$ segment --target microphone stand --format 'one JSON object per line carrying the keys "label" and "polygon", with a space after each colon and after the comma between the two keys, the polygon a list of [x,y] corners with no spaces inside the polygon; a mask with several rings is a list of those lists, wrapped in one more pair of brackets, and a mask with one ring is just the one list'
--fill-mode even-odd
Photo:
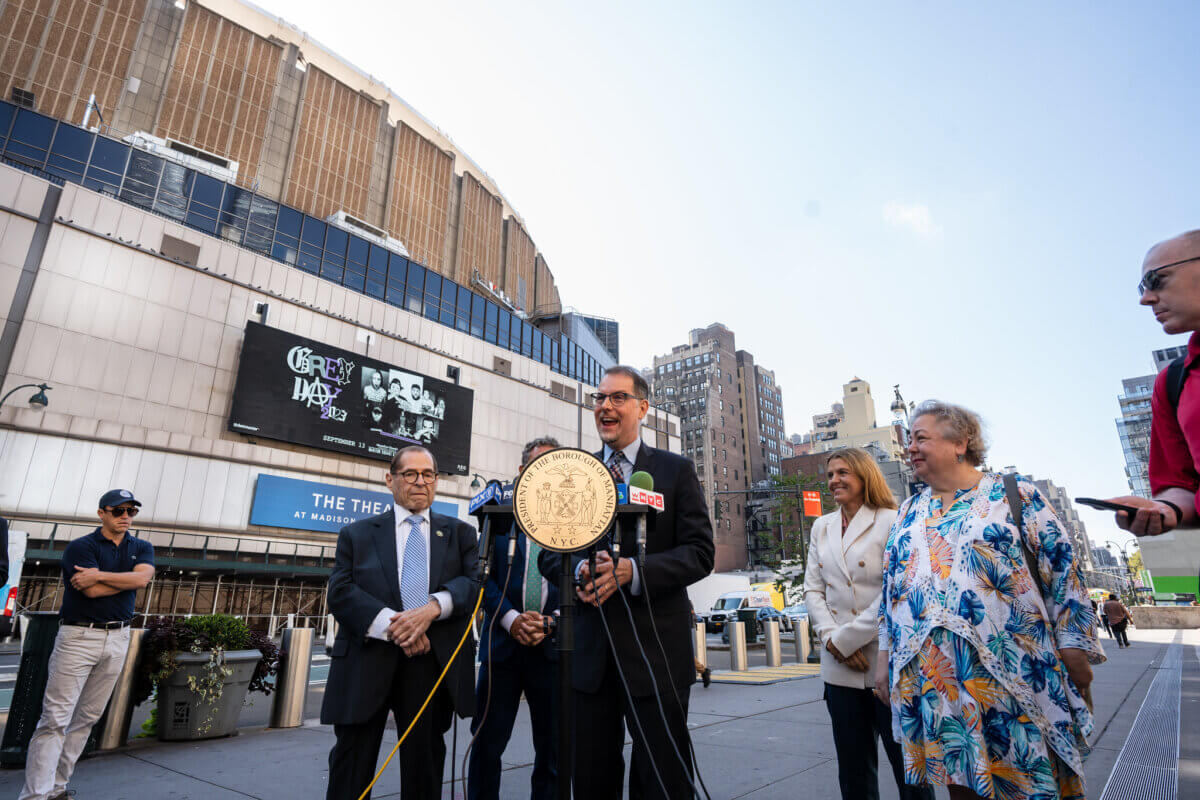
{"label": "microphone stand", "polygon": [[559,748],[557,758],[557,795],[560,800],[571,800],[574,759],[574,700],[572,682],[572,663],[575,646],[574,635],[575,602],[574,581],[570,557],[564,553],[560,560],[561,566],[559,580],[559,620],[557,634],[557,650],[559,658],[559,708],[558,731]]}

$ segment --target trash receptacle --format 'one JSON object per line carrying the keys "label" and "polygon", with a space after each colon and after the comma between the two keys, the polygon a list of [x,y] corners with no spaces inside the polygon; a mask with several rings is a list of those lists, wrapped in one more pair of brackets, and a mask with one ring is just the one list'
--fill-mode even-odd
{"label": "trash receptacle", "polygon": [[749,608],[751,609],[739,609],[737,613],[738,615],[738,620],[744,623],[745,636],[747,644],[754,644],[757,640],[757,609]]}
{"label": "trash receptacle", "polygon": [[[49,675],[49,663],[59,628],[59,612],[28,612],[24,616],[25,633],[13,695],[0,747],[0,766],[24,766],[29,742],[40,718],[44,694]],[[103,716],[96,724],[81,755],[89,755],[96,748],[96,737],[106,721]]]}

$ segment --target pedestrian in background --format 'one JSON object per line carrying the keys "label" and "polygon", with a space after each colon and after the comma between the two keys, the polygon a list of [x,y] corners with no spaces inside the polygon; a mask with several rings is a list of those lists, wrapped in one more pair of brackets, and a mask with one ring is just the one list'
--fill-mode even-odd
{"label": "pedestrian in background", "polygon": [[1104,611],[1113,635],[1117,639],[1119,648],[1125,648],[1130,646],[1126,630],[1131,618],[1128,611],[1115,594],[1110,593],[1104,604]]}
{"label": "pedestrian in background", "polygon": [[947,785],[951,800],[1000,797],[1012,800],[1085,797],[1083,760],[1094,724],[1086,695],[1092,679],[1091,666],[1104,658],[1096,637],[1096,623],[1068,535],[1037,487],[1028,479],[980,471],[986,452],[980,419],[964,407],[928,400],[913,411],[908,452],[915,474],[928,488],[903,502],[885,548],[876,688],[881,700],[891,702],[894,735],[901,741],[907,782]]}
{"label": "pedestrian in background", "polygon": [[878,739],[880,735],[902,800],[933,800],[933,788],[905,784],[903,759],[893,734],[890,711],[872,692],[877,655],[878,609],[882,580],[883,549],[896,515],[896,502],[873,456],[858,447],[834,451],[827,460],[826,475],[829,489],[839,509],[818,519],[813,525],[804,581],[805,603],[816,634],[822,643],[821,674],[825,684],[824,697],[831,720],[837,759],[842,800],[878,800]]}
{"label": "pedestrian in background", "polygon": [[1097,612],[1101,625],[1112,639],[1113,637],[1113,633],[1103,606],[1097,604],[1095,600],[1092,600],[1092,604],[1093,610]]}
{"label": "pedestrian in background", "polygon": [[1190,333],[1186,354],[1161,371],[1155,380],[1151,400],[1151,426],[1148,470],[1152,499],[1129,495],[1111,499],[1115,502],[1139,509],[1132,517],[1124,511],[1115,512],[1118,526],[1137,535],[1156,535],[1180,527],[1194,527],[1197,523],[1197,493],[1200,488],[1200,387],[1189,377],[1200,353],[1200,230],[1185,233],[1154,245],[1145,256],[1138,291],[1141,305],[1149,306],[1167,334]]}
{"label": "pedestrian in background", "polygon": [[24,786],[19,800],[64,800],[74,794],[66,788],[92,728],[105,709],[126,656],[136,591],[150,583],[154,575],[153,549],[150,543],[127,534],[141,505],[128,490],[111,490],[100,497],[98,515],[102,524],[91,533],[68,543],[61,560],[64,588],[59,629],[49,663],[49,675],[44,694],[41,717],[28,745]]}

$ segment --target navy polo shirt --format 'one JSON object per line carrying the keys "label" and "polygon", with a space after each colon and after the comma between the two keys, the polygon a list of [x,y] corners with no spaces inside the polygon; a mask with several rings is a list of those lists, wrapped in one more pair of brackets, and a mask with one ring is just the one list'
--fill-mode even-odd
{"label": "navy polo shirt", "polygon": [[119,546],[106,538],[98,526],[92,533],[71,542],[64,551],[61,562],[65,588],[60,615],[65,622],[107,622],[131,620],[135,612],[135,590],[127,590],[105,597],[90,598],[72,586],[69,579],[76,573],[75,567],[94,567],[103,572],[132,572],[135,565],[142,564],[154,565],[153,549],[149,542],[134,537],[126,533]]}

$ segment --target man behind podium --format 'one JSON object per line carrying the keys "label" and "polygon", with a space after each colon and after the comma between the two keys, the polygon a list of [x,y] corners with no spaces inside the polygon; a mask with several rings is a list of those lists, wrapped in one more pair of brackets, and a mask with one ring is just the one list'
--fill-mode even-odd
{"label": "man behind podium", "polygon": [[[640,440],[640,425],[648,409],[648,384],[638,371],[625,365],[608,368],[593,398],[596,427],[604,446],[598,455],[621,482],[628,483],[632,472],[645,471],[654,478],[654,490],[664,495],[664,511],[649,517],[644,571],[630,558],[636,554],[636,520],[619,520],[621,556],[615,564],[607,551],[598,555],[594,582],[585,552],[567,554],[580,584],[573,674],[576,729],[574,795],[577,800],[621,798],[624,770],[622,751],[626,723],[633,736],[630,783],[630,797],[675,800],[693,796],[687,713],[690,686],[695,678],[691,639],[692,613],[685,587],[710,574],[714,560],[713,531],[693,463],[679,455],[650,447]],[[539,560],[543,575],[559,575],[562,555],[544,550]],[[617,669],[618,663],[629,683],[632,705],[626,696]],[[651,754],[665,785],[666,798],[650,763]],[[637,643],[639,639],[651,666],[648,673]],[[611,647],[600,618],[602,613],[613,638]],[[646,734],[643,739],[632,719],[635,714]],[[633,628],[624,606],[632,608]],[[664,729],[660,701],[668,723]]]}
{"label": "man behind podium", "polygon": [[[393,713],[401,733],[416,715],[458,643],[475,602],[478,557],[475,530],[464,522],[430,511],[437,487],[437,464],[431,452],[417,445],[398,450],[384,479],[396,502],[385,514],[356,522],[340,530],[328,590],[328,607],[339,623],[320,720],[335,727],[336,742],[330,753],[327,800],[355,800],[372,780],[388,713]],[[462,648],[439,690],[399,751],[402,797],[415,800],[440,796],[446,749],[444,739],[454,710],[464,717],[473,713],[474,640]]]}
{"label": "man behind podium", "polygon": [[[481,626],[480,659],[476,691],[476,712],[471,729],[476,738],[471,751],[468,772],[468,800],[498,800],[502,769],[502,756],[511,737],[522,694],[527,700],[535,758],[530,780],[530,800],[552,800],[555,796],[556,762],[555,715],[557,692],[557,656],[542,617],[554,615],[558,607],[558,588],[554,580],[546,580],[537,569],[537,555],[542,549],[513,524],[507,534],[494,536],[491,572],[487,580],[483,605],[485,617]],[[542,437],[528,442],[523,449],[520,470],[539,455],[561,446],[554,438]],[[510,566],[508,552],[511,540],[514,555]]]}

